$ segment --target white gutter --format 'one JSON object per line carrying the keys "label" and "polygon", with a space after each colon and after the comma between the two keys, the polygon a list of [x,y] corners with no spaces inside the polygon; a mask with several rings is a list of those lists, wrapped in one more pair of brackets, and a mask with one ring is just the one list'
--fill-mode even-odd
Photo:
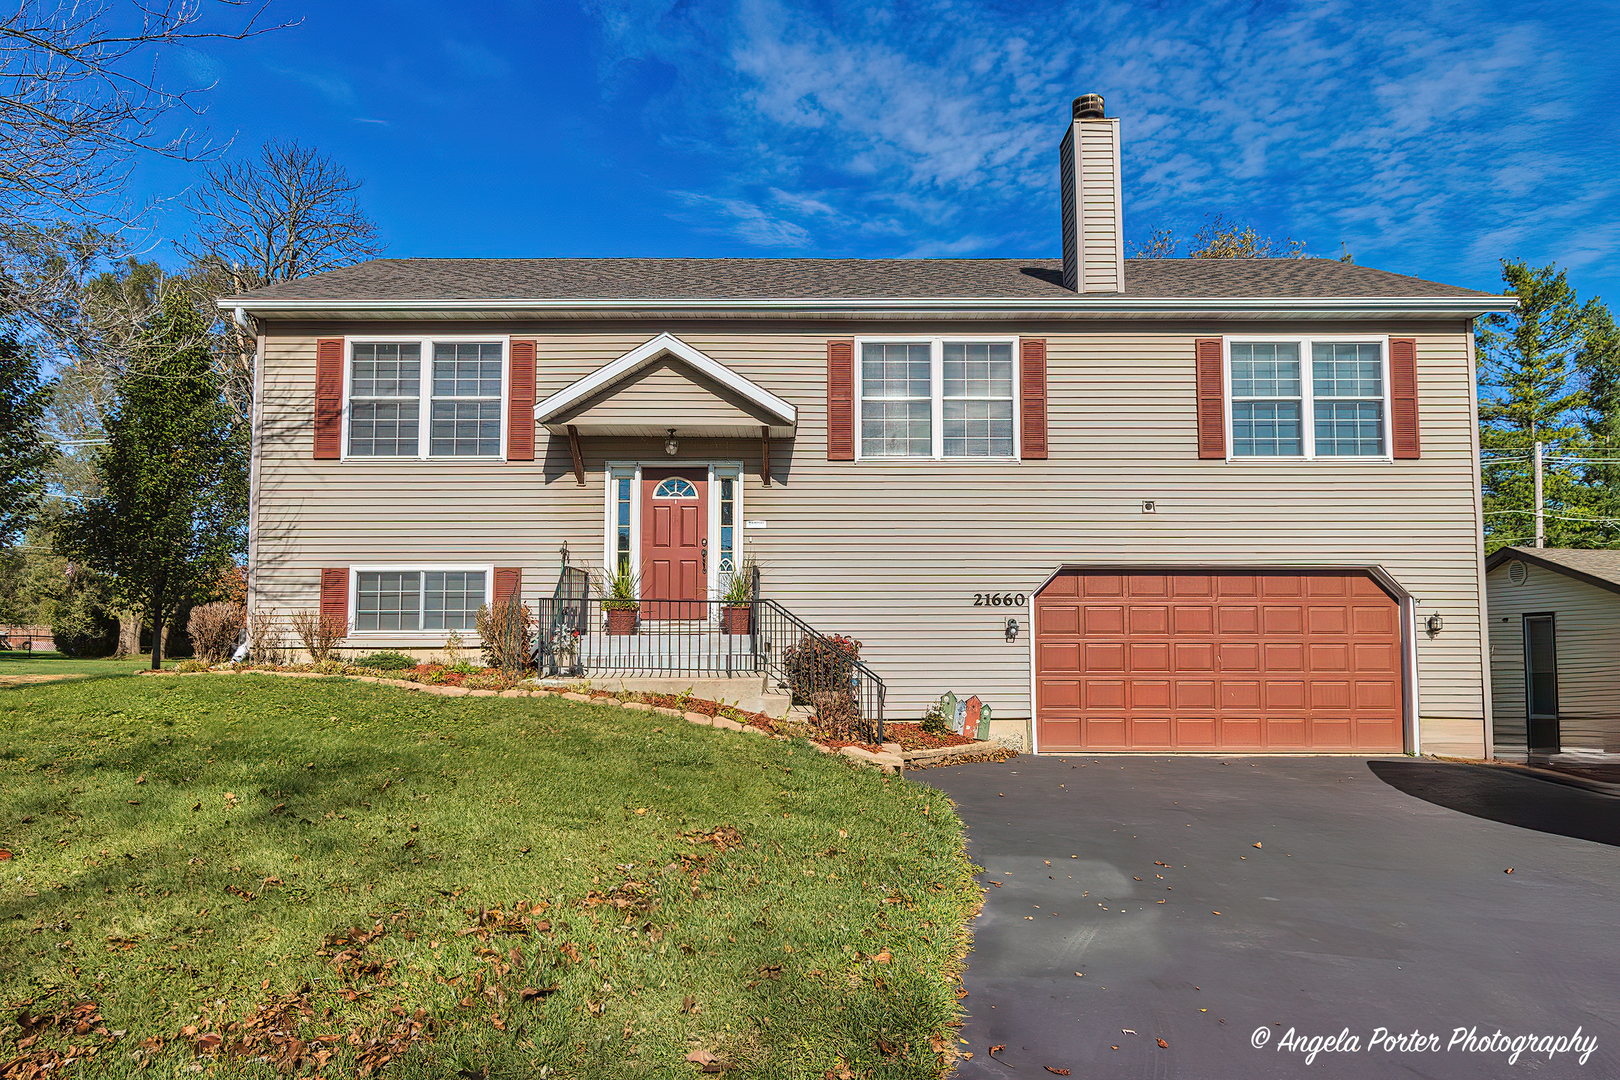
{"label": "white gutter", "polygon": [[1336,297],[1140,298],[1087,296],[1071,298],[766,298],[634,298],[328,299],[281,299],[225,298],[216,305],[262,316],[293,316],[301,314],[365,314],[519,312],[615,312],[619,311],[762,312],[805,314],[895,311],[937,313],[993,312],[1064,315],[1201,314],[1231,312],[1282,312],[1292,314],[1422,314],[1473,317],[1487,312],[1513,310],[1517,298],[1488,296],[1398,297]]}

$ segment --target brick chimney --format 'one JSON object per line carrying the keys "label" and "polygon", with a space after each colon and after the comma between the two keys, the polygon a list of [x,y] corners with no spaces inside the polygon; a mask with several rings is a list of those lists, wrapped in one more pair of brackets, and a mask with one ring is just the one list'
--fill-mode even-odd
{"label": "brick chimney", "polygon": [[1081,294],[1116,294],[1124,292],[1124,260],[1119,118],[1104,118],[1104,97],[1088,93],[1073,100],[1071,122],[1060,146],[1060,172],[1064,287]]}

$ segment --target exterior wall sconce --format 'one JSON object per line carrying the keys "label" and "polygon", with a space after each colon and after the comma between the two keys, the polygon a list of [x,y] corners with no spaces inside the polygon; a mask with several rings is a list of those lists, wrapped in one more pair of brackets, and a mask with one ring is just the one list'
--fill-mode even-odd
{"label": "exterior wall sconce", "polygon": [[1005,639],[1009,642],[1015,642],[1020,632],[1019,622],[1014,618],[1007,619],[1004,631]]}
{"label": "exterior wall sconce", "polygon": [[1441,632],[1444,626],[1444,620],[1438,613],[1429,615],[1426,621],[1426,625],[1428,632],[1431,636],[1436,635]]}
{"label": "exterior wall sconce", "polygon": [[669,427],[664,445],[665,453],[670,456],[675,456],[678,452],[678,442],[675,436],[675,429]]}

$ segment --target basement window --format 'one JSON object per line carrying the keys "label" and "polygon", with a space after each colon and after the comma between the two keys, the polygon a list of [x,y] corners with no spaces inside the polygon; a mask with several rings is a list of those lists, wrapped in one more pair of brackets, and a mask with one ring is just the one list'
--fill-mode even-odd
{"label": "basement window", "polygon": [[477,610],[486,603],[488,571],[463,569],[404,570],[391,568],[355,571],[355,607],[353,623],[356,633],[410,633],[475,630]]}

